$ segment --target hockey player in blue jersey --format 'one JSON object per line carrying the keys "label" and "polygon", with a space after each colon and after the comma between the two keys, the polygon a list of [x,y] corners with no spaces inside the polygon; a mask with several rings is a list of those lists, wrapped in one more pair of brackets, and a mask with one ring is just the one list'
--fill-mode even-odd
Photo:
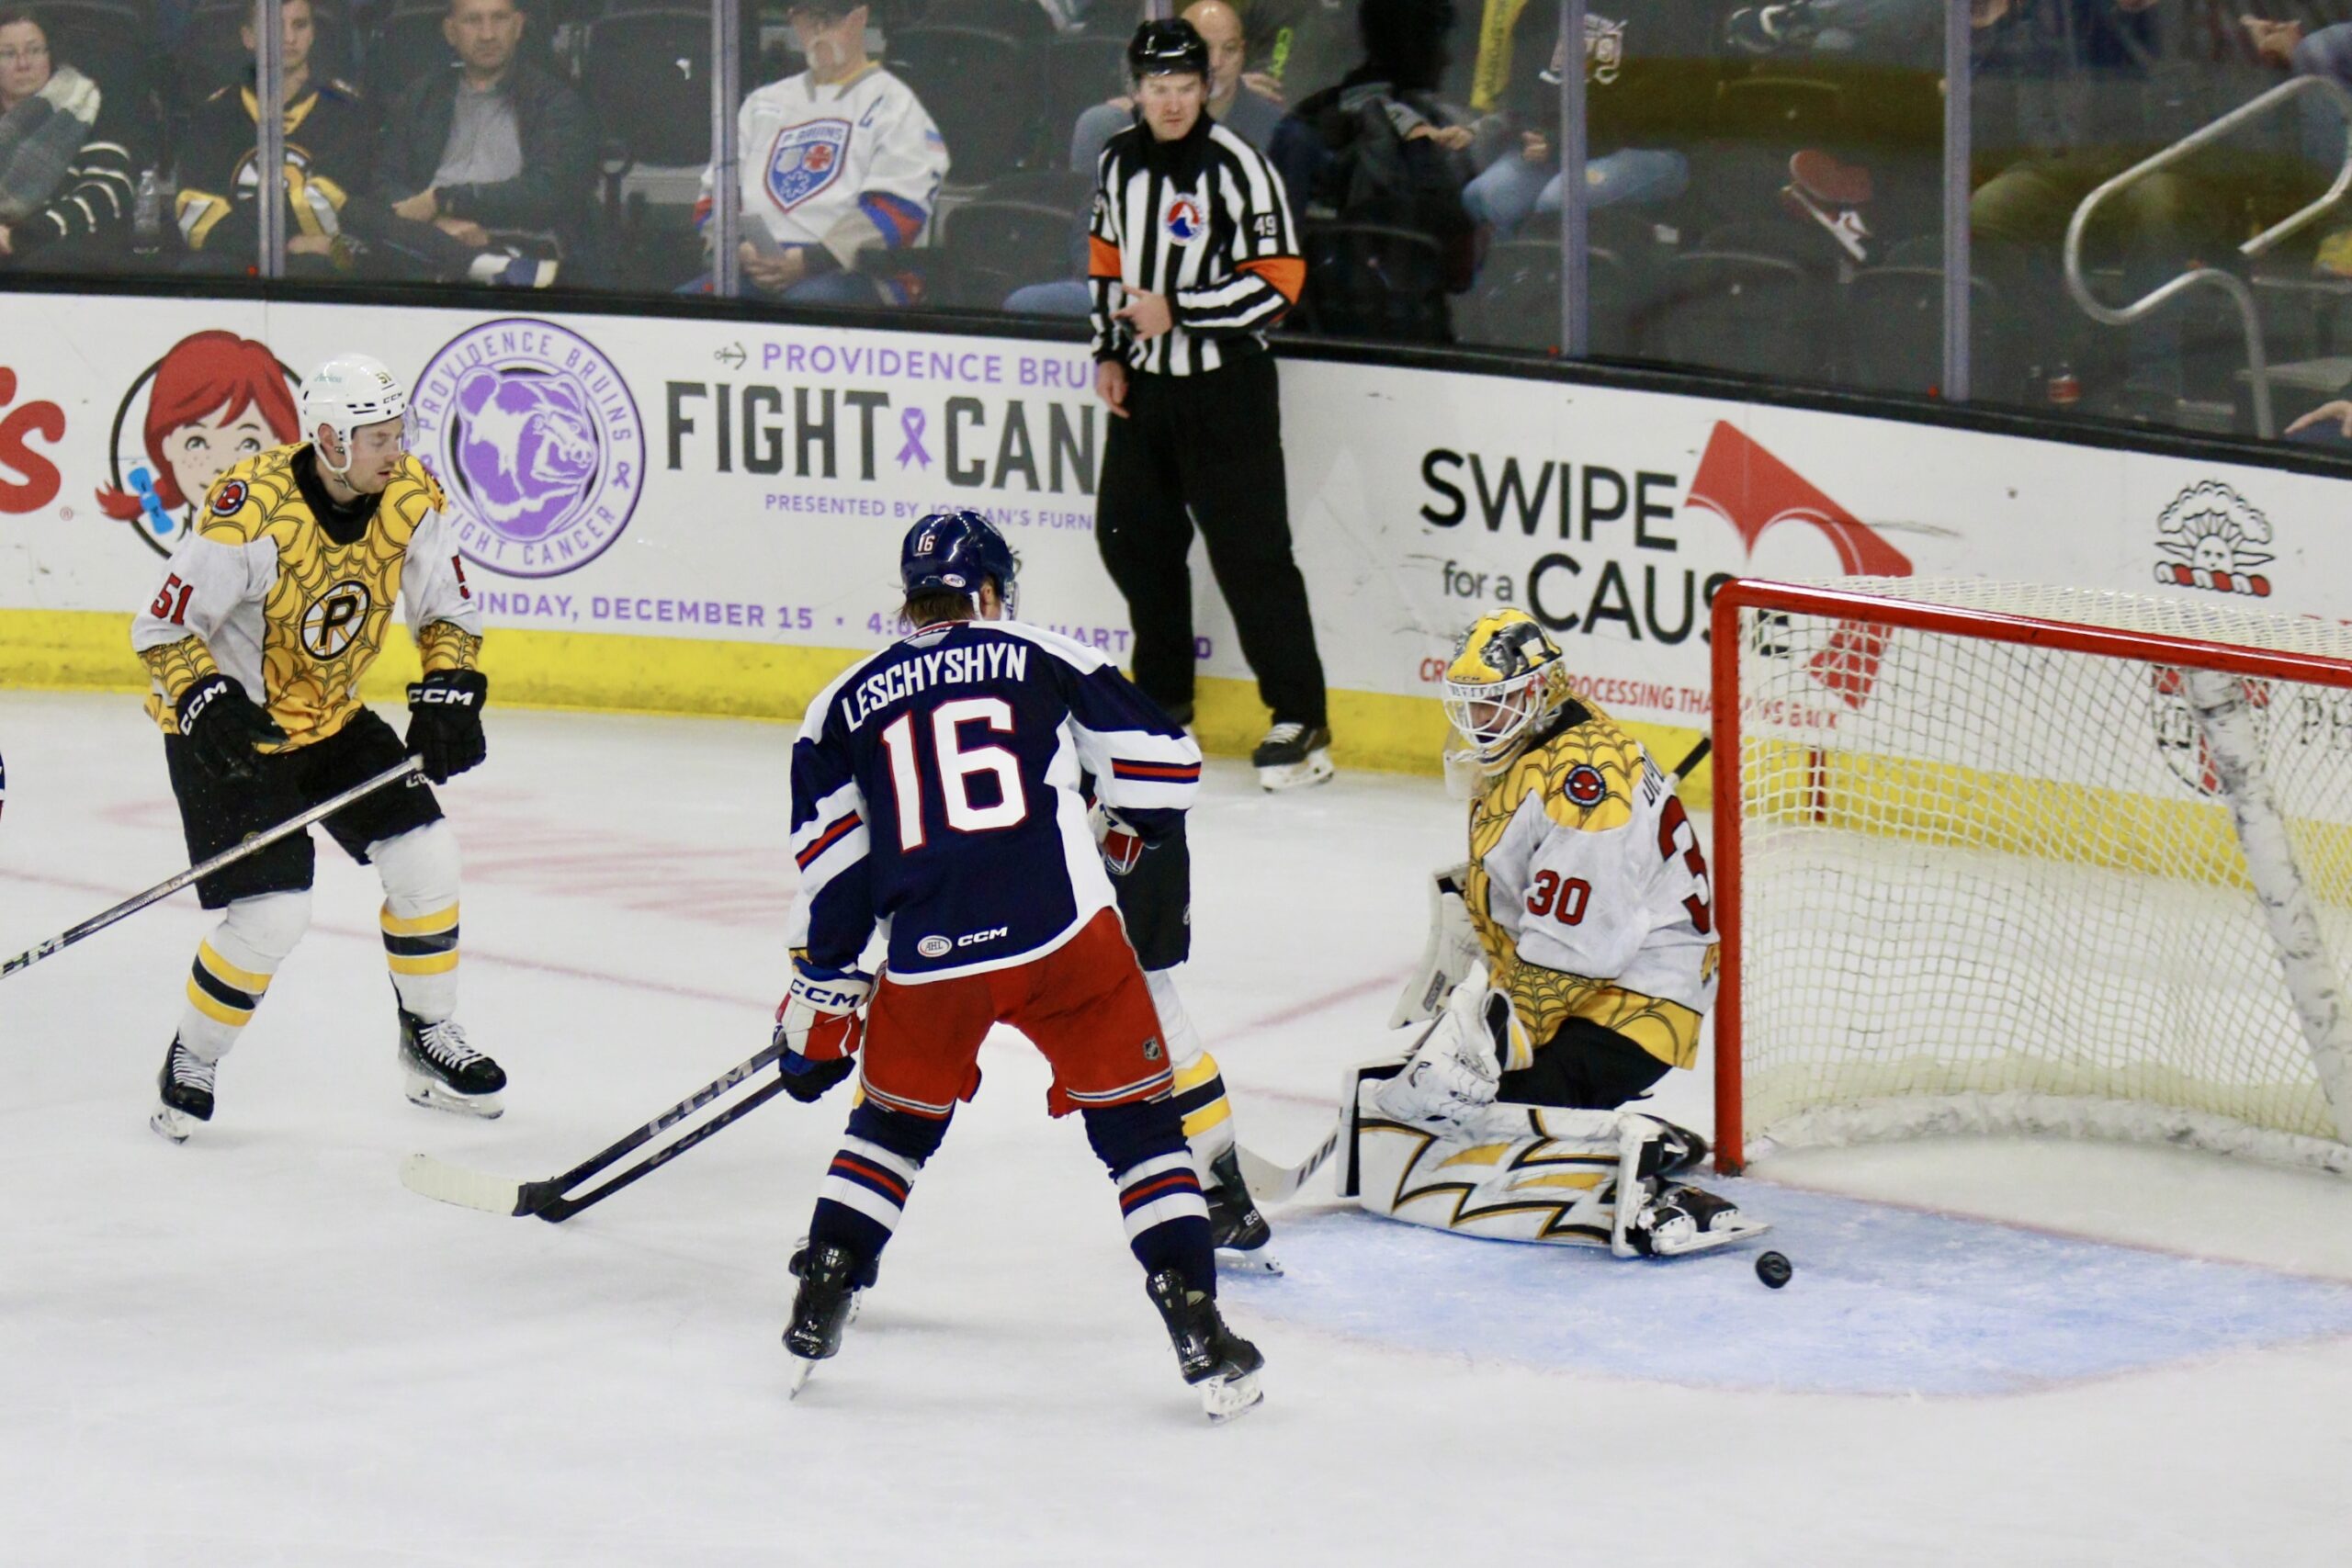
{"label": "hockey player in blue jersey", "polygon": [[[803,880],[789,923],[794,977],[779,1017],[787,1088],[810,1101],[857,1069],[863,1089],[792,1270],[800,1280],[785,1340],[799,1382],[839,1348],[856,1291],[868,1287],[920,1169],[943,1139],[956,1102],[978,1090],[978,1049],[997,1021],[1020,1029],[1052,1064],[1051,1113],[1079,1112],[1118,1190],[1127,1237],[1190,1382],[1213,1419],[1224,1420],[1258,1402],[1259,1351],[1227,1327],[1217,1310],[1210,1220],[1172,1092],[1172,1064],[1152,998],[1122,928],[1079,783],[1091,773],[1099,801],[1147,842],[1168,833],[1196,793],[1201,760],[1194,743],[1092,649],[998,615],[1012,600],[1016,565],[1001,535],[976,513],[926,516],[907,534],[900,560],[910,635],[851,668],[812,703],[793,750],[791,840]],[[857,967],[877,928],[887,931],[887,954],[878,978]]]}

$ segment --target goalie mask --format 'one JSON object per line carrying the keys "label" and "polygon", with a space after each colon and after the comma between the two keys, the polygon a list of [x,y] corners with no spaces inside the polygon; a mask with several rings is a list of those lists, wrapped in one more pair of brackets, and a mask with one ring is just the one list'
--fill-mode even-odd
{"label": "goalie mask", "polygon": [[315,443],[319,425],[327,424],[343,452],[343,465],[330,464],[322,448],[317,459],[339,476],[349,472],[352,437],[356,429],[391,420],[401,420],[403,448],[408,437],[409,396],[407,388],[382,362],[368,355],[349,353],[329,359],[305,378],[300,388],[299,412],[305,438]]}
{"label": "goalie mask", "polygon": [[1568,694],[1563,654],[1538,622],[1522,609],[1508,608],[1483,615],[1464,632],[1445,672],[1443,705],[1449,721],[1466,744],[1460,758],[1476,761],[1486,773],[1498,772],[1517,756],[1536,724],[1559,706]]}

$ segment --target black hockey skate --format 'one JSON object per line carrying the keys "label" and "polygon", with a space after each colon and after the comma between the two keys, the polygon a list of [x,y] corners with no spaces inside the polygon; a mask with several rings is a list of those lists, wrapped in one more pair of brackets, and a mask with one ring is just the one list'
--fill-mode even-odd
{"label": "black hockey skate", "polygon": [[1282,722],[1274,724],[1251,755],[1262,788],[1272,791],[1321,783],[1332,777],[1335,771],[1329,753],[1332,737],[1327,727]]}
{"label": "black hockey skate", "polygon": [[845,1329],[854,1315],[857,1291],[872,1282],[873,1271],[860,1257],[846,1247],[830,1244],[821,1247],[802,1247],[790,1260],[789,1270],[801,1280],[794,1300],[791,1318],[782,1340],[794,1363],[788,1397],[797,1396],[819,1362],[837,1355]]}
{"label": "black hockey skate", "polygon": [[1665,1184],[1630,1217],[1624,1235],[1634,1251],[1645,1257],[1670,1258],[1729,1245],[1766,1234],[1770,1225],[1745,1216],[1734,1202],[1695,1187],[1677,1184]]}
{"label": "black hockey skate", "polygon": [[1280,1275],[1283,1270],[1270,1250],[1271,1230],[1241,1177],[1237,1152],[1230,1146],[1210,1162],[1211,1182],[1204,1190],[1214,1245],[1219,1254],[1219,1269],[1233,1268]]}
{"label": "black hockey skate", "polygon": [[448,1020],[429,1024],[403,1008],[399,1010],[401,1061],[407,1073],[406,1096],[415,1104],[492,1120],[503,1112],[498,1096],[506,1085],[506,1075],[494,1060],[469,1046],[462,1027]]}
{"label": "black hockey skate", "polygon": [[1695,1168],[1707,1158],[1710,1149],[1706,1139],[1696,1132],[1654,1117],[1660,1128],[1659,1134],[1645,1151],[1640,1168],[1641,1176],[1672,1176]]}
{"label": "black hockey skate", "polygon": [[185,1143],[194,1130],[194,1123],[211,1120],[215,1103],[214,1088],[217,1064],[206,1062],[190,1052],[175,1035],[158,1077],[161,1105],[151,1119],[151,1128],[175,1144]]}
{"label": "black hockey skate", "polygon": [[1212,1295],[1190,1288],[1178,1271],[1169,1268],[1148,1277],[1146,1289],[1167,1325],[1185,1382],[1201,1392],[1204,1411],[1212,1422],[1221,1424],[1245,1412],[1263,1400],[1258,1376],[1264,1359],[1254,1345],[1233,1333],[1224,1322]]}

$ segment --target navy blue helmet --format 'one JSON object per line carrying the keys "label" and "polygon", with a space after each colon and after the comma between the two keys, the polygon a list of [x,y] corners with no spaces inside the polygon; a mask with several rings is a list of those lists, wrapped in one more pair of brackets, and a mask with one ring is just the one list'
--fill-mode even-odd
{"label": "navy blue helmet", "polygon": [[1018,560],[997,527],[977,512],[962,509],[926,515],[912,526],[902,542],[900,571],[904,592],[910,599],[925,593],[954,592],[976,599],[983,581],[994,579],[1008,616],[1013,614]]}

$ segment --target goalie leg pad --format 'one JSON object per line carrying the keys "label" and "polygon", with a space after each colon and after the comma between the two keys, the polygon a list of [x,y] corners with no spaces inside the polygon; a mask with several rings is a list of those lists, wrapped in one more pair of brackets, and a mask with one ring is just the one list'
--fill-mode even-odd
{"label": "goalie leg pad", "polygon": [[1404,1121],[1388,1114],[1381,1079],[1359,1077],[1352,1145],[1341,1188],[1370,1212],[1448,1231],[1488,1238],[1608,1247],[1615,1236],[1614,1196],[1623,1156],[1623,1117],[1617,1112],[1563,1110],[1497,1101],[1443,1125]]}
{"label": "goalie leg pad", "polygon": [[1681,1256],[1753,1238],[1770,1227],[1741,1213],[1728,1200],[1661,1176],[1696,1158],[1704,1143],[1669,1123],[1637,1113],[1543,1107],[1498,1100],[1443,1127],[1401,1121],[1386,1113],[1384,1080],[1360,1070],[1348,1158],[1340,1190],[1372,1213],[1456,1233],[1495,1239],[1608,1247],[1618,1258]]}

